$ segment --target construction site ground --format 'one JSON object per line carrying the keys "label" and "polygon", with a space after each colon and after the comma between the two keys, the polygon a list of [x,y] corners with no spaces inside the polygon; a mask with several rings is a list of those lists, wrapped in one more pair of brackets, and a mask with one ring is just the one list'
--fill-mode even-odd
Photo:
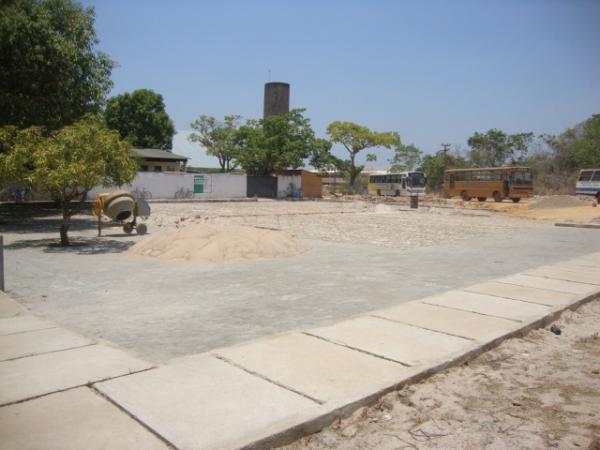
{"label": "construction site ground", "polygon": [[410,210],[403,201],[369,202],[354,199],[350,201],[272,201],[216,203],[155,203],[148,223],[151,234],[195,223],[234,223],[289,231],[310,245],[309,252],[290,258],[215,265],[174,264],[130,258],[125,250],[145,237],[125,234],[118,228],[107,229],[98,239],[92,216],[77,216],[70,234],[75,245],[67,249],[55,247],[59,217],[50,211],[43,217],[28,213],[3,215],[2,233],[5,241],[6,277],[7,291],[35,314],[90,337],[107,340],[157,362],[279,332],[330,323],[368,311],[558,261],[600,249],[598,230],[556,228],[551,222],[525,220],[496,213],[445,205]]}
{"label": "construction site ground", "polygon": [[[207,448],[268,448],[292,442],[291,448],[593,448],[598,434],[598,296],[600,292],[600,241],[597,229],[559,228],[550,220],[531,220],[468,205],[431,201],[412,211],[401,199],[349,200],[343,201],[156,204],[148,223],[152,234],[196,223],[235,224],[289,231],[311,247],[307,252],[287,258],[220,264],[169,263],[131,257],[127,250],[142,238],[112,229],[96,238],[93,218],[81,215],[74,223],[71,248],[56,247],[58,217],[54,209],[0,207],[0,229],[4,239],[8,297],[0,295],[0,431],[2,448]],[[548,331],[550,322],[558,320],[560,335]]]}

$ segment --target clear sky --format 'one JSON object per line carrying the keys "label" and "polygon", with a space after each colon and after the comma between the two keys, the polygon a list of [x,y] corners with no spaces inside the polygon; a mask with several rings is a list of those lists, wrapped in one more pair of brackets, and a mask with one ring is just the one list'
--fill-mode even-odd
{"label": "clear sky", "polygon": [[[558,133],[600,111],[600,0],[358,1],[299,1],[85,0],[82,4],[95,6],[99,47],[120,65],[113,71],[114,94],[146,87],[161,93],[178,132],[173,151],[195,156],[191,164],[217,166],[217,159],[206,157],[185,139],[189,124],[202,113],[219,117],[236,113],[250,119],[262,116],[263,86],[268,80],[291,83],[291,107],[304,107],[318,136],[325,136],[326,125],[335,120],[353,121],[379,131],[398,131],[404,143],[413,143],[427,153],[436,152],[442,142],[465,148],[468,137],[474,132],[497,128],[510,132]],[[379,151],[376,166],[385,166],[391,152]],[[342,149],[336,148],[335,153],[342,156]]]}

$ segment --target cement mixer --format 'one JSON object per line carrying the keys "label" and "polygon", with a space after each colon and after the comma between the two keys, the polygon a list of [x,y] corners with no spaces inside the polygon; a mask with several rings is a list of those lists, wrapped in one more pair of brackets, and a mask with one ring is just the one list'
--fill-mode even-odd
{"label": "cement mixer", "polygon": [[[98,195],[93,205],[92,210],[93,214],[98,217],[98,236],[101,236],[101,229],[109,227],[122,227],[125,233],[130,234],[135,230],[140,235],[144,235],[147,231],[147,226],[143,223],[137,223],[138,217],[146,218],[150,216],[151,209],[148,203],[142,198],[137,198],[129,192],[123,191],[118,191],[109,193],[102,193]],[[111,219],[111,222],[101,222],[104,215]],[[131,222],[126,220],[131,218]]]}

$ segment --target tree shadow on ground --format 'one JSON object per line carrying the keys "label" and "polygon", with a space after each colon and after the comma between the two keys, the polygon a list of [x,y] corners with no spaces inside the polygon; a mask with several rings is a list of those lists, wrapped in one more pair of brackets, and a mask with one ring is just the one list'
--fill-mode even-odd
{"label": "tree shadow on ground", "polygon": [[[27,240],[21,240],[5,245],[4,248],[8,250],[16,250],[28,248],[40,248],[45,253],[53,253],[58,254],[65,253],[83,255],[88,255],[112,253],[120,253],[125,251],[130,247],[135,244],[135,241],[126,241],[116,240],[104,237],[95,237],[93,238],[78,238],[72,239],[70,246],[61,246],[58,239],[47,238],[43,239]],[[127,235],[118,235],[121,236],[129,236]]]}
{"label": "tree shadow on ground", "polygon": [[[25,203],[21,204],[7,203],[0,204],[0,230],[7,232],[18,234],[52,232],[58,232],[62,219],[62,212],[54,203],[48,202],[39,202],[34,203]],[[83,210],[78,214],[71,218],[71,230],[75,231],[95,228],[96,224],[95,219],[91,214],[91,210],[89,205],[85,205]]]}

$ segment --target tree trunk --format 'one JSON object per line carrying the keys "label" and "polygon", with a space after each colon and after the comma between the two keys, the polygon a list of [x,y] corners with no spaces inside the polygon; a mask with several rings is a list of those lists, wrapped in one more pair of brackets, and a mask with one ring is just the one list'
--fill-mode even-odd
{"label": "tree trunk", "polygon": [[68,246],[69,244],[68,232],[70,225],[70,216],[68,210],[67,213],[63,212],[63,219],[62,223],[60,227],[60,237],[61,243],[60,241],[61,246]]}
{"label": "tree trunk", "polygon": [[350,162],[351,162],[350,167],[349,173],[350,177],[350,185],[353,189],[356,179],[357,175],[356,173],[355,158],[355,154],[351,153]]}
{"label": "tree trunk", "polygon": [[68,246],[69,244],[68,231],[70,227],[70,222],[72,213],[70,210],[70,197],[65,198],[63,193],[63,197],[61,200],[61,204],[63,216],[62,221],[60,228],[60,246]]}

